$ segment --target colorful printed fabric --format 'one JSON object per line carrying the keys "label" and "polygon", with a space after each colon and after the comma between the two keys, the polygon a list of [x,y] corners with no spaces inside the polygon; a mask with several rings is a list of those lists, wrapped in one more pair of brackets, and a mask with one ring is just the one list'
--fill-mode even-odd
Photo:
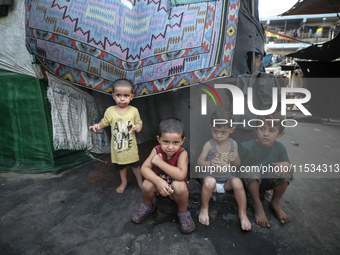
{"label": "colorful printed fabric", "polygon": [[214,0],[171,0],[171,5],[175,5],[188,4],[196,3],[201,2],[216,1]]}
{"label": "colorful printed fabric", "polygon": [[73,83],[104,92],[111,92],[111,86],[116,79],[123,78],[131,80],[134,85],[134,92],[136,96],[147,95],[177,88],[223,76],[230,76],[232,59],[234,50],[239,7],[239,0],[226,0],[203,2],[192,4],[174,6],[167,0],[120,0],[40,0],[26,0],[26,41],[28,50],[36,56],[47,69],[56,75]]}

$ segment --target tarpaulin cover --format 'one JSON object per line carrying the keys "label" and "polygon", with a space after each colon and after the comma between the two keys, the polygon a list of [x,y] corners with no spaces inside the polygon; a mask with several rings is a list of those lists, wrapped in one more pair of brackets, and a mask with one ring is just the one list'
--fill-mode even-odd
{"label": "tarpaulin cover", "polygon": [[[263,110],[271,109],[273,106],[273,88],[279,88],[279,84],[277,80],[274,75],[263,72],[254,72],[251,74],[244,74],[239,76],[237,80],[236,86],[242,90],[245,97],[245,102],[248,102],[248,98],[251,94],[248,94],[248,88],[253,88],[252,100],[254,108]],[[245,119],[247,124],[238,126],[238,128],[243,129],[250,130],[254,130],[254,126],[251,126],[248,121],[252,119],[256,119],[258,116],[250,111],[249,107],[245,107],[244,115],[234,115],[234,122],[241,122]],[[277,97],[279,103],[280,101],[281,94],[279,89],[277,89]]]}
{"label": "tarpaulin cover", "polygon": [[0,69],[14,72],[32,76],[36,77],[36,75],[32,65],[32,57],[27,50],[25,44],[25,1],[21,0],[22,1],[13,1],[7,16],[1,18],[0,23]]}
{"label": "tarpaulin cover", "polygon": [[[252,53],[259,54],[263,57],[265,52],[264,47],[266,38],[265,36],[264,29],[256,18],[256,14],[258,13],[257,7],[258,1],[254,0],[255,8],[255,17],[252,16],[251,3],[253,1],[247,1],[245,0],[241,2],[239,10],[239,19],[238,23],[236,43],[232,68],[232,74],[231,76],[236,78],[240,75],[252,72],[251,64],[251,60],[249,57]],[[262,70],[262,68],[259,69]]]}
{"label": "tarpaulin cover", "polygon": [[265,67],[270,66],[271,65],[271,61],[272,61],[273,54],[266,54],[266,56],[264,58],[264,63]]}
{"label": "tarpaulin cover", "polygon": [[326,62],[327,61],[331,61],[336,59],[340,57],[340,34],[338,34],[335,38],[329,41],[313,45],[309,47],[290,54],[286,55],[286,57],[290,57],[302,59],[315,60]]}
{"label": "tarpaulin cover", "polygon": [[94,97],[83,91],[78,87],[72,85],[61,79],[56,77],[51,74],[47,74],[49,87],[48,86],[47,95],[51,105],[51,112],[53,128],[53,141],[54,149],[59,150],[63,149],[68,150],[90,150],[91,152],[105,154],[110,152],[110,140],[106,133],[102,130],[97,132],[91,132],[88,127],[94,124],[100,122],[101,118],[98,113],[96,103]]}
{"label": "tarpaulin cover", "polygon": [[58,173],[83,163],[92,159],[83,151],[56,151],[53,149],[52,136],[52,125],[50,111],[50,105],[46,97],[47,82],[39,82],[39,80],[33,77],[0,70],[0,105],[1,109],[0,120],[1,126],[0,147],[0,172],[36,173],[43,172],[47,172]]}
{"label": "tarpaulin cover", "polygon": [[83,86],[104,92],[110,92],[112,83],[119,78],[126,78],[133,81],[135,85],[134,93],[138,96],[152,94],[177,88],[223,76],[230,76],[231,72],[238,18],[238,13],[240,2],[235,0],[210,1],[184,5],[172,6],[169,0],[134,1],[124,1],[108,0],[104,1],[90,0],[43,0],[37,1],[27,0],[26,5],[27,14],[26,29],[26,40],[28,48],[50,71],[62,78]]}
{"label": "tarpaulin cover", "polygon": [[334,13],[339,13],[340,11],[340,1],[338,0],[307,0],[301,1],[301,0],[296,2],[296,3],[292,8],[285,12],[281,14],[281,16],[296,15],[309,15],[313,14]]}

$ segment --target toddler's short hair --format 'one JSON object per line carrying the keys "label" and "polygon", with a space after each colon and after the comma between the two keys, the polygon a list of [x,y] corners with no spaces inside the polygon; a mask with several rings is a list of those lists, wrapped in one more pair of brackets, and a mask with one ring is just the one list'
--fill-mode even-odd
{"label": "toddler's short hair", "polygon": [[[279,134],[281,134],[284,130],[284,126],[282,125],[282,121],[286,119],[285,116],[281,115],[279,111],[274,111],[273,113],[265,116],[259,116],[259,119],[263,121],[263,122],[268,124],[268,125],[276,127],[277,125],[279,128]],[[265,121],[267,120],[275,120],[273,121]],[[258,124],[263,124],[259,122]]]}
{"label": "toddler's short hair", "polygon": [[[231,127],[231,122],[233,119],[232,112],[223,108],[217,110],[211,115],[210,122],[211,127],[216,127],[218,128],[226,126]],[[229,121],[225,124],[216,123],[214,126],[214,120],[217,119],[221,119]]]}
{"label": "toddler's short hair", "polygon": [[114,93],[116,87],[120,86],[123,87],[130,87],[131,89],[131,93],[133,93],[133,85],[131,81],[127,79],[119,79],[117,80],[113,83],[112,88],[113,89],[112,93]]}
{"label": "toddler's short hair", "polygon": [[172,117],[170,117],[161,121],[160,125],[159,123],[159,129],[158,134],[161,138],[163,133],[175,133],[180,134],[183,139],[185,137],[184,130],[184,125],[182,121],[180,119]]}

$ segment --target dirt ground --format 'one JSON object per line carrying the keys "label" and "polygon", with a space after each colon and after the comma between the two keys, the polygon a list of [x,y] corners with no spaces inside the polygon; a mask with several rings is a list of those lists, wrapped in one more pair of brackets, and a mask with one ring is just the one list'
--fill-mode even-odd
{"label": "dirt ground", "polygon": [[[165,198],[157,199],[158,209],[144,223],[137,225],[131,222],[131,215],[143,200],[131,170],[128,176],[130,183],[124,194],[116,194],[115,189],[119,184],[119,173],[112,170],[112,165],[97,161],[92,161],[59,175],[44,174],[24,175],[5,173],[0,174],[0,254],[156,254],[334,254],[339,254],[340,218],[339,214],[340,208],[340,173],[318,177],[314,174],[307,175],[297,172],[281,201],[281,206],[291,218],[291,222],[282,225],[267,205],[270,200],[270,192],[265,193],[263,199],[267,216],[271,225],[270,229],[261,227],[255,224],[250,199],[248,205],[248,216],[252,224],[252,230],[248,232],[241,231],[235,201],[231,192],[225,195],[214,195],[211,201],[210,212],[211,224],[208,228],[198,223],[198,215],[200,204],[200,186],[198,180],[190,180],[190,191],[189,208],[196,224],[196,229],[193,233],[185,235],[180,233],[176,212],[176,204]],[[332,165],[339,164],[340,146],[340,124],[330,124],[299,122],[297,127],[288,130],[280,140],[286,147],[292,163],[298,166],[311,163]],[[145,158],[149,153],[154,143],[145,143],[140,146],[141,159]],[[110,161],[109,155],[104,155],[101,160]]]}

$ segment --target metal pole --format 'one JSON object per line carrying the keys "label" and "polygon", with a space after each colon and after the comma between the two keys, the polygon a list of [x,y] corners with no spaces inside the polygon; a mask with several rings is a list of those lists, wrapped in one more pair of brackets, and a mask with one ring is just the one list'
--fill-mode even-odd
{"label": "metal pole", "polygon": [[[286,32],[287,20],[285,20],[284,34],[285,36],[286,34]],[[285,43],[285,39],[283,39],[282,55],[283,56],[284,55],[283,52]],[[286,65],[287,63],[287,58],[286,60]]]}
{"label": "metal pole", "polygon": [[[255,52],[252,53],[251,68],[251,72],[252,74],[255,70],[256,72],[255,68],[256,64],[255,66],[255,60],[256,60],[255,56]],[[251,7],[252,15],[254,18],[255,14],[255,5],[254,0],[251,1]]]}

